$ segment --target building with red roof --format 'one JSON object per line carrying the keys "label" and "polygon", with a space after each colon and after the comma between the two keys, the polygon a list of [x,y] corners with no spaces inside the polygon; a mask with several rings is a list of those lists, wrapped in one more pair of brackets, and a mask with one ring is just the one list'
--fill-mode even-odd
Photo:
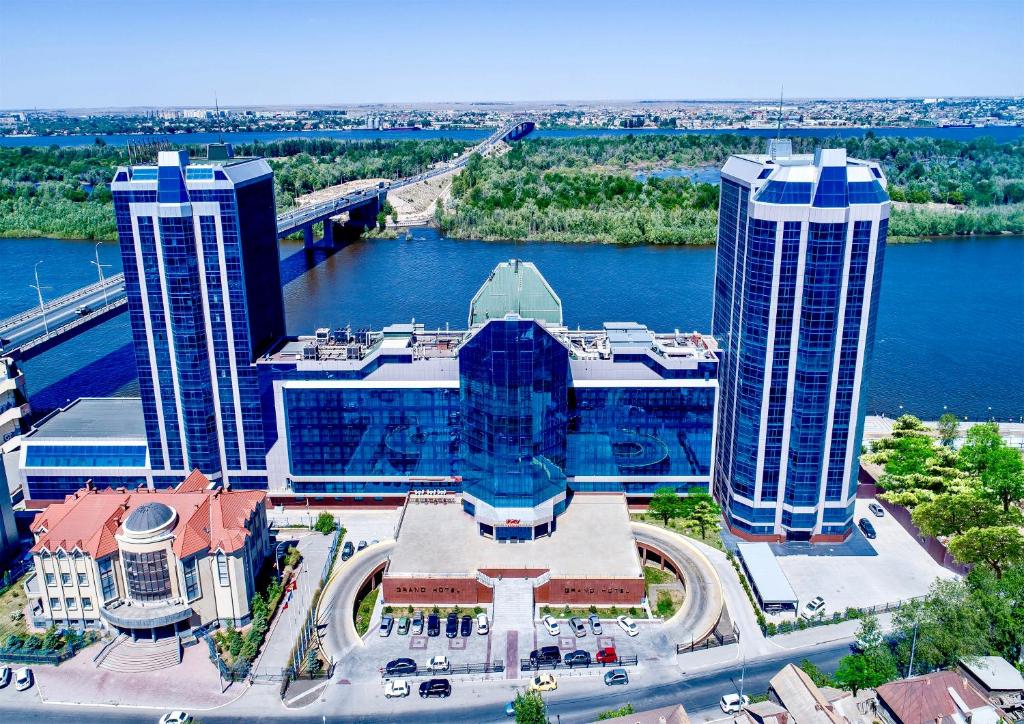
{"label": "building with red roof", "polygon": [[175,488],[160,490],[95,489],[91,484],[40,511],[31,526],[36,542],[32,549],[36,573],[37,608],[48,621],[60,626],[112,628],[135,637],[159,638],[178,634],[215,623],[242,626],[251,619],[250,601],[255,591],[256,578],[270,549],[265,492],[252,490],[225,490],[196,470]]}

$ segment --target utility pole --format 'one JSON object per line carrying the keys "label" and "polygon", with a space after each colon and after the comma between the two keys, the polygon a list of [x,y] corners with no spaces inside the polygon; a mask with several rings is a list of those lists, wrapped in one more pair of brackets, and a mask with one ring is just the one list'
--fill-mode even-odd
{"label": "utility pole", "polygon": [[99,281],[102,288],[104,301],[104,306],[107,306],[108,302],[107,290],[105,284],[105,278],[103,268],[112,266],[108,264],[101,264],[99,260],[99,256],[98,252],[100,245],[104,242],[100,241],[95,244],[95,261],[90,262],[96,266],[98,273]]}
{"label": "utility pole", "polygon": [[914,631],[912,641],[912,646],[907,676],[906,678],[910,678],[912,675],[913,666],[916,649],[916,641],[918,630],[918,621],[915,619]]}
{"label": "utility pole", "polygon": [[42,293],[43,287],[40,286],[38,271],[38,265],[44,262],[41,260],[36,263],[34,269],[35,281],[35,285],[30,285],[30,287],[35,288],[37,292],[40,310],[44,326],[45,333],[48,334],[48,327]]}

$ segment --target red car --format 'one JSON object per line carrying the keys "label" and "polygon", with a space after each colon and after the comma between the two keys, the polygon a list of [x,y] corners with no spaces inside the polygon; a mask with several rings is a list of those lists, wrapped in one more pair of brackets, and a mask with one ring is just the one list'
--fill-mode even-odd
{"label": "red car", "polygon": [[605,647],[597,651],[595,659],[599,663],[615,663],[618,659],[616,651],[614,647]]}

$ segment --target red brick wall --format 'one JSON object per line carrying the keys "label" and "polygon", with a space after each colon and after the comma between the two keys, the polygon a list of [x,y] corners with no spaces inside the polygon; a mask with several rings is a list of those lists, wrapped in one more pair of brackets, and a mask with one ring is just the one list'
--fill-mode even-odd
{"label": "red brick wall", "polygon": [[539,603],[565,605],[586,605],[593,604],[602,605],[617,604],[638,605],[645,594],[645,584],[643,579],[610,579],[570,578],[553,578],[535,589],[535,600]]}
{"label": "red brick wall", "polygon": [[385,576],[382,583],[383,600],[389,605],[406,604],[419,604],[424,603],[472,605],[493,602],[493,590],[476,579],[468,577],[408,578],[399,576],[393,577]]}

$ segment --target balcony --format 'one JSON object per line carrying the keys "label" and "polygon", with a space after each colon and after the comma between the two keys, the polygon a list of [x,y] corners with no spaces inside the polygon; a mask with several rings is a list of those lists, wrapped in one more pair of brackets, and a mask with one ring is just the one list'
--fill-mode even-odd
{"label": "balcony", "polygon": [[149,604],[143,605],[136,602],[119,600],[100,606],[100,614],[108,622],[119,627],[131,629],[143,629],[171,625],[191,618],[193,612],[191,606],[176,599],[157,604]]}

